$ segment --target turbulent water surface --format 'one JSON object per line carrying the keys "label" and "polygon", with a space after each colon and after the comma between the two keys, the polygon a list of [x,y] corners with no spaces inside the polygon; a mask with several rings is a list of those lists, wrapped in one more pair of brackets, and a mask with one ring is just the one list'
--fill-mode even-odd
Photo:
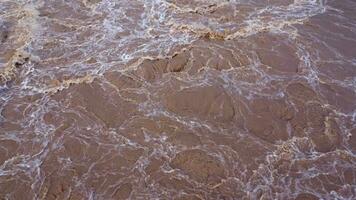
{"label": "turbulent water surface", "polygon": [[0,0],[0,199],[167,199],[188,200],[211,199],[294,199],[303,200],[326,199],[356,199],[356,2],[352,0]]}

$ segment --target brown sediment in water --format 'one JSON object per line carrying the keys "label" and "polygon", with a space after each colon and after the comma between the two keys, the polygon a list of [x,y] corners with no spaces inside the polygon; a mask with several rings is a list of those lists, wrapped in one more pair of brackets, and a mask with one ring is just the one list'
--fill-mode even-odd
{"label": "brown sediment in water", "polygon": [[3,84],[4,84],[11,81],[16,79],[16,76],[20,73],[21,69],[25,64],[29,62],[30,58],[30,55],[26,52],[22,51],[18,51],[14,53],[8,63],[6,63],[4,68],[1,69],[0,74],[0,83]]}
{"label": "brown sediment in water", "polygon": [[349,1],[252,1],[248,2],[204,0],[182,1],[111,1],[101,0],[55,1],[36,3],[22,3],[7,1],[0,2],[0,72],[0,198],[9,199],[230,199],[349,199],[355,198],[356,104],[354,47],[356,32],[354,3]]}

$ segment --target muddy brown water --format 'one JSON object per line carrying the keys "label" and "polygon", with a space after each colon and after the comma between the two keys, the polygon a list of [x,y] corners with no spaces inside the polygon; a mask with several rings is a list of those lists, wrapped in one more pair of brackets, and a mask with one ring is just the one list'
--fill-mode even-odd
{"label": "muddy brown water", "polygon": [[300,200],[329,199],[356,199],[356,2],[350,0],[115,0],[0,0],[0,199],[174,199],[178,200],[221,199],[295,199]]}

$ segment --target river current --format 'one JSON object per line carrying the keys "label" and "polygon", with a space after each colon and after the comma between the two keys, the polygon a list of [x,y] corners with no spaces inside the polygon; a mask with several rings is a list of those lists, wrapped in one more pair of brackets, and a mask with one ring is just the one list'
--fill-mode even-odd
{"label": "river current", "polygon": [[173,199],[177,200],[292,199],[300,200],[333,199],[356,199],[356,2],[352,0],[0,0],[0,199],[75,199]]}

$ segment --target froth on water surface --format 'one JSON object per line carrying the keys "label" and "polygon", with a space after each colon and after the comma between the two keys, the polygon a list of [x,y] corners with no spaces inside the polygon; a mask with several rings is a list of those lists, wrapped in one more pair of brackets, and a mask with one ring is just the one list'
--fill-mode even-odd
{"label": "froth on water surface", "polygon": [[272,0],[268,1],[220,0],[148,0],[77,0],[19,1],[1,0],[0,6],[0,199],[221,199],[356,199],[356,103],[356,2],[348,0]]}

